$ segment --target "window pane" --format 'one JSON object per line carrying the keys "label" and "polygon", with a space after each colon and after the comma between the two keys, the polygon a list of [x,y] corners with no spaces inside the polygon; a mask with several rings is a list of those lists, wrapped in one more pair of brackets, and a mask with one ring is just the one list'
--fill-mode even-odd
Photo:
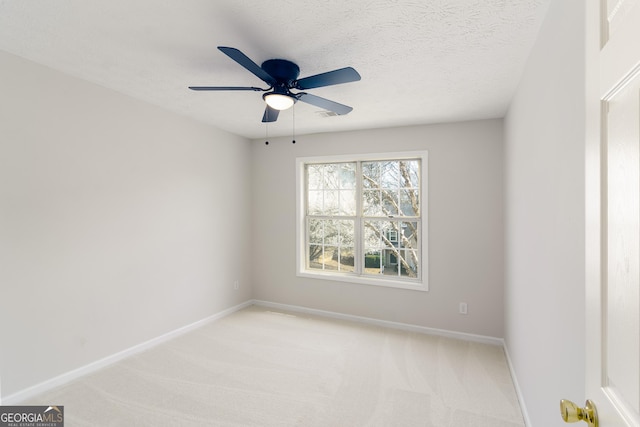
{"label": "window pane", "polygon": [[364,273],[369,275],[373,274],[377,275],[382,274],[381,252],[377,251],[371,251],[364,254]]}
{"label": "window pane", "polygon": [[370,249],[382,249],[389,246],[395,246],[390,240],[390,238],[394,238],[397,242],[398,235],[396,222],[392,221],[364,221],[364,228],[365,248]]}
{"label": "window pane", "polygon": [[383,257],[383,274],[390,276],[398,276],[398,270],[399,256],[397,249],[393,248],[394,249],[387,249],[383,251],[384,256]]}
{"label": "window pane", "polygon": [[412,278],[418,278],[419,259],[416,251],[404,251],[404,258],[408,267],[404,266],[400,271],[402,276]]}
{"label": "window pane", "polygon": [[382,211],[380,194],[379,190],[375,189],[376,190],[363,190],[363,214],[367,216],[382,216]]}
{"label": "window pane", "polygon": [[324,232],[323,225],[323,221],[315,219],[309,219],[308,224],[308,229],[309,243],[318,244],[322,245],[323,241]]}
{"label": "window pane", "polygon": [[338,248],[334,246],[325,246],[324,251],[323,265],[325,270],[338,270],[338,264],[336,260],[338,259]]}
{"label": "window pane", "polygon": [[393,231],[396,231],[395,225],[395,221],[379,221],[379,225],[382,239],[384,244],[387,246],[389,242],[389,238]]}
{"label": "window pane", "polygon": [[402,247],[412,249],[418,249],[418,222],[401,222],[400,224],[402,244]]}
{"label": "window pane", "polygon": [[322,214],[325,215],[337,215],[339,210],[338,211],[339,203],[339,191],[328,190],[324,192],[324,202]]}
{"label": "window pane", "polygon": [[355,163],[345,163],[341,165],[341,184],[340,188],[345,189],[356,189],[356,167]]}
{"label": "window pane", "polygon": [[339,223],[340,230],[340,234],[339,245],[344,246],[353,247],[355,240],[354,232],[355,228],[355,221],[351,220],[340,220]]}
{"label": "window pane", "polygon": [[339,214],[349,216],[356,216],[356,194],[355,190],[342,190],[340,193],[340,210]]}
{"label": "window pane", "polygon": [[397,189],[399,186],[399,162],[395,161],[390,161],[388,162],[380,162],[381,164],[380,187],[386,189]]}
{"label": "window pane", "polygon": [[400,192],[400,207],[402,214],[406,216],[419,216],[419,208],[418,191],[414,189],[401,189]]}
{"label": "window pane", "polygon": [[362,175],[363,188],[379,188],[379,182],[380,172],[378,163],[364,162],[362,165]]}
{"label": "window pane", "polygon": [[391,215],[394,216],[398,216],[398,195],[396,191],[392,190],[383,190],[381,194],[382,194],[383,204],[382,208],[383,210],[383,215],[387,216]]}
{"label": "window pane", "polygon": [[308,207],[308,215],[321,215],[323,208],[323,191],[309,190],[307,199]]}
{"label": "window pane", "polygon": [[309,257],[308,268],[313,269],[322,269],[323,267],[322,263],[323,253],[323,245],[309,245]]}
{"label": "window pane", "polygon": [[397,256],[398,262],[396,263],[395,270],[395,274],[399,276],[402,276],[407,274],[406,252],[407,251],[399,250],[401,251],[397,251]]}
{"label": "window pane", "polygon": [[323,167],[322,165],[307,165],[307,183],[308,189],[322,189],[323,187],[322,183]]}
{"label": "window pane", "polygon": [[419,188],[420,176],[420,162],[417,160],[404,160],[399,162],[399,168],[402,179],[402,186],[408,188]]}
{"label": "window pane", "polygon": [[399,170],[399,161],[381,161],[379,162],[364,162],[362,167],[363,173],[363,187],[366,188],[391,189],[395,189],[399,188],[399,179],[400,175]]}
{"label": "window pane", "polygon": [[380,230],[379,221],[364,221],[364,246],[366,250],[376,250],[380,248],[381,235]]}
{"label": "window pane", "polygon": [[354,253],[353,248],[340,248],[336,261],[338,262],[338,270],[346,272],[352,272],[355,270],[354,263]]}
{"label": "window pane", "polygon": [[315,188],[334,189],[355,189],[356,185],[356,167],[355,163],[331,163],[333,164],[317,165],[323,167],[323,171],[320,185]]}
{"label": "window pane", "polygon": [[339,240],[339,221],[333,220],[324,220],[324,244],[334,245],[338,244]]}
{"label": "window pane", "polygon": [[323,184],[323,188],[328,189],[340,189],[340,164],[325,164],[324,167]]}

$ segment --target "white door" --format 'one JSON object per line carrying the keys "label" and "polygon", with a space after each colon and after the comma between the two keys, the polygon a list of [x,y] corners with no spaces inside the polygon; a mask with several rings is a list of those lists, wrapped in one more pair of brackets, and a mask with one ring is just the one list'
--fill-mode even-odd
{"label": "white door", "polygon": [[586,164],[587,218],[586,327],[586,397],[594,402],[598,413],[600,427],[627,426],[640,426],[640,0],[587,0],[587,19],[587,160]]}

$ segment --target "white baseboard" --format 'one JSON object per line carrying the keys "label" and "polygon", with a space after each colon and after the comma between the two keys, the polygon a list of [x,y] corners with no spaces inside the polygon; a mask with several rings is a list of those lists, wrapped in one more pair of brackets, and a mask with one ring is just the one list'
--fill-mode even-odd
{"label": "white baseboard", "polygon": [[504,341],[500,338],[445,330],[383,320],[340,313],[309,308],[300,306],[290,305],[259,300],[253,300],[253,304],[264,307],[287,311],[311,314],[343,320],[347,320],[379,326],[390,328],[432,335],[440,336],[457,339],[500,346],[504,346]]}
{"label": "white baseboard", "polygon": [[232,307],[210,316],[147,341],[76,369],[65,373],[5,397],[0,396],[0,401],[4,405],[16,405],[40,394],[70,382],[80,377],[94,372],[133,355],[152,348],[158,345],[212,322],[227,316],[248,306],[253,305],[253,301],[250,300],[236,306]]}
{"label": "white baseboard", "polygon": [[525,426],[526,427],[531,427],[532,425],[527,410],[525,403],[524,397],[522,394],[521,389],[519,385],[515,371],[506,343],[503,346],[508,365],[514,386],[521,410]]}

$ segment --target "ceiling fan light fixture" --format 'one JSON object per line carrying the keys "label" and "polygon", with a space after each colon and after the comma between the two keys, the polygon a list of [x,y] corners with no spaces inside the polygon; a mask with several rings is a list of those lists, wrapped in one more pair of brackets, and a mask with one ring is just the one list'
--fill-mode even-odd
{"label": "ceiling fan light fixture", "polygon": [[[250,91],[267,92],[262,94],[263,99],[267,105],[263,114],[262,123],[269,123],[277,120],[280,111],[290,108],[298,101],[333,112],[337,115],[348,114],[353,108],[303,91],[310,89],[347,83],[361,80],[361,77],[356,70],[351,67],[346,67],[298,79],[300,68],[293,62],[283,59],[269,59],[258,65],[238,49],[224,46],[218,46],[219,50],[269,86],[267,90],[259,87],[237,86],[189,86],[189,89],[196,91]],[[302,92],[292,94],[291,88]]]}
{"label": "ceiling fan light fixture", "polygon": [[279,110],[285,110],[289,108],[294,104],[296,99],[292,96],[283,94],[273,93],[268,93],[262,96],[267,105],[274,109]]}

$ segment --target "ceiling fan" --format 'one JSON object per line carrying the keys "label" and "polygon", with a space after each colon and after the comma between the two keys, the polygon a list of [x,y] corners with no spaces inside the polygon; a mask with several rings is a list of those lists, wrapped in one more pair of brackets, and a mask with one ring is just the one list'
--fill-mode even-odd
{"label": "ceiling fan", "polygon": [[259,66],[238,49],[230,47],[219,46],[218,49],[269,85],[267,89],[256,87],[189,86],[189,89],[197,91],[264,91],[263,98],[267,105],[261,122],[275,122],[280,111],[291,107],[295,102],[300,101],[334,112],[339,115],[348,114],[353,108],[327,99],[304,92],[292,93],[292,89],[303,91],[309,89],[357,81],[362,78],[353,67],[347,67],[299,79],[300,68],[294,63],[283,59],[268,59]]}

